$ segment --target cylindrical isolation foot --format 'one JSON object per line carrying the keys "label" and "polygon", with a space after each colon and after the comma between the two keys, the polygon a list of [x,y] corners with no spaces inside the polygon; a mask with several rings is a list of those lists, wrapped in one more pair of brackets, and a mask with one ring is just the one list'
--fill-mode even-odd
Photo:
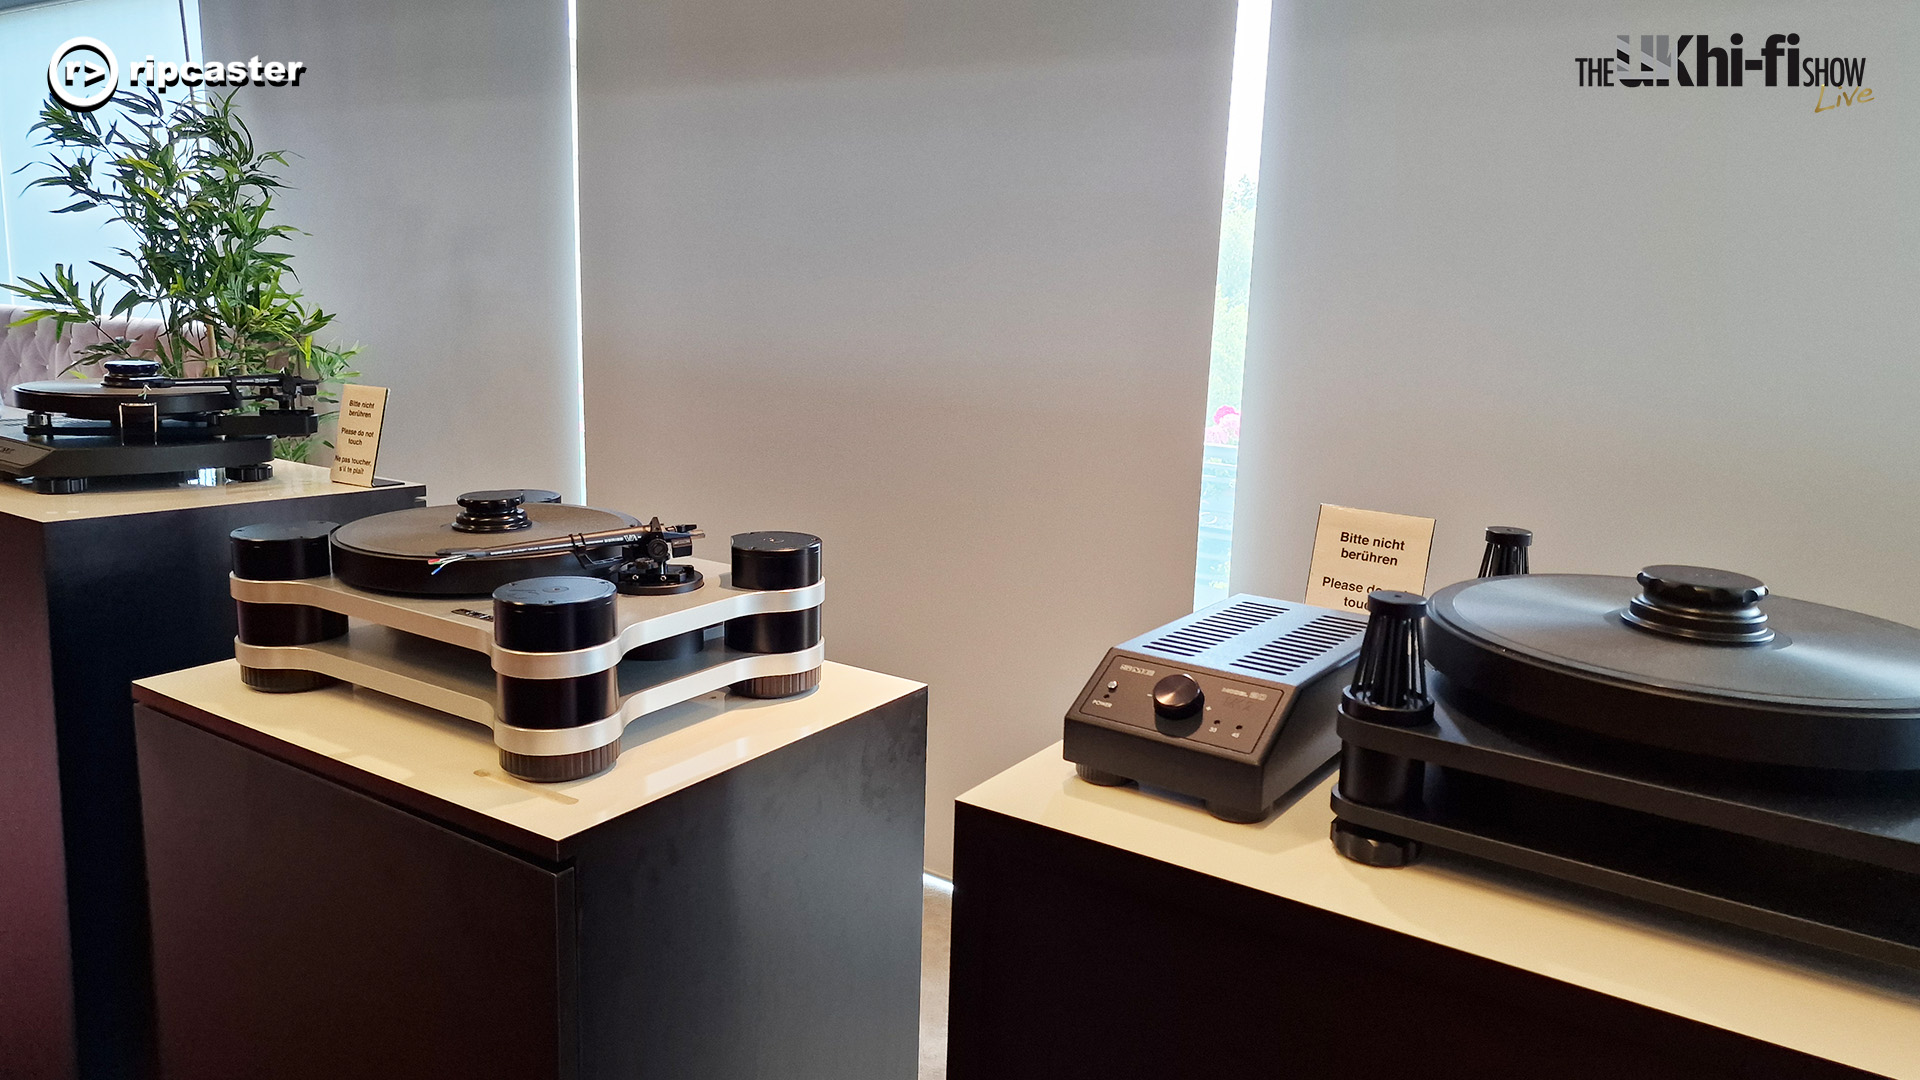
{"label": "cylindrical isolation foot", "polygon": [[1419,842],[1355,825],[1347,821],[1336,819],[1331,824],[1331,840],[1337,852],[1350,860],[1374,867],[1387,868],[1403,867],[1417,861],[1421,850]]}
{"label": "cylindrical isolation foot", "polygon": [[1124,786],[1133,782],[1129,778],[1092,767],[1083,763],[1076,763],[1076,772],[1079,777],[1087,782],[1100,786]]}
{"label": "cylindrical isolation foot", "polygon": [[243,684],[257,691],[269,693],[298,693],[323,688],[337,682],[335,678],[315,672],[293,669],[271,669],[240,666]]}
{"label": "cylindrical isolation foot", "polygon": [[604,746],[575,753],[549,756],[525,755],[501,749],[499,758],[502,769],[510,775],[532,782],[551,783],[583,779],[610,768],[615,762],[620,751],[620,744],[617,740]]}
{"label": "cylindrical isolation foot", "polygon": [[779,698],[793,696],[813,689],[820,684],[821,669],[817,667],[808,671],[791,675],[764,676],[733,683],[731,689],[734,693],[753,698]]}

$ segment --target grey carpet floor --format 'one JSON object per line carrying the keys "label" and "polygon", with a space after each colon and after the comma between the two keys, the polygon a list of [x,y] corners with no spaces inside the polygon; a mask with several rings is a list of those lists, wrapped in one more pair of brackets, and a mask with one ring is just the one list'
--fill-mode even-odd
{"label": "grey carpet floor", "polygon": [[923,921],[919,1080],[946,1080],[949,951],[951,934],[952,885],[928,874],[923,890]]}

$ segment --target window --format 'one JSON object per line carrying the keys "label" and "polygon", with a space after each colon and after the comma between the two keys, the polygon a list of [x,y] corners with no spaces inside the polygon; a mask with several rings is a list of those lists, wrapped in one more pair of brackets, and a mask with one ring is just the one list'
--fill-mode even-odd
{"label": "window", "polygon": [[1228,594],[1248,300],[1263,124],[1272,0],[1239,0],[1230,95],[1226,162],[1208,396],[1194,598],[1196,609],[1225,598]]}
{"label": "window", "polygon": [[[117,54],[123,82],[130,66],[153,54],[158,60],[179,62],[199,55],[199,23],[197,0],[78,0],[8,7],[0,0],[0,229],[5,235],[0,248],[0,284],[12,285],[22,276],[49,273],[57,262],[81,267],[75,274],[84,281],[100,276],[88,265],[92,260],[111,261],[111,253],[130,239],[123,228],[105,223],[103,213],[53,214],[64,203],[60,193],[26,187],[40,170],[29,166],[46,160],[47,148],[39,146],[39,133],[29,132],[48,101],[47,67],[56,48],[76,35],[98,38]],[[0,290],[0,304],[20,304],[18,295]],[[101,110],[103,119],[113,114],[111,102]]]}

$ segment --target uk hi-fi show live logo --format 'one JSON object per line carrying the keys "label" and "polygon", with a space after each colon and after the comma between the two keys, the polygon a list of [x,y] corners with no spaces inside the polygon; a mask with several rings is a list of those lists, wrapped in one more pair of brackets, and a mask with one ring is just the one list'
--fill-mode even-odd
{"label": "uk hi-fi show live logo", "polygon": [[1612,55],[1575,57],[1579,87],[1799,87],[1817,90],[1815,112],[1872,101],[1872,90],[1865,85],[1866,58],[1816,54],[1816,50],[1804,47],[1799,33],[1770,34],[1753,50],[1742,33],[1732,33],[1721,43],[1706,34],[1668,35],[1664,34],[1616,35]]}

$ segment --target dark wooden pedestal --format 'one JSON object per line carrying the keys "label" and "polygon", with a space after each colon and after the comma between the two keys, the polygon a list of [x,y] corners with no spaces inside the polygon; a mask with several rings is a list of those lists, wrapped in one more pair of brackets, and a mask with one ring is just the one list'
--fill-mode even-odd
{"label": "dark wooden pedestal", "polygon": [[0,1077],[146,1076],[151,1053],[151,1001],[140,822],[129,684],[134,679],[233,655],[234,611],[228,590],[228,533],[243,524],[319,518],[342,521],[414,505],[425,490],[416,484],[360,489],[329,484],[324,470],[280,462],[274,479],[257,484],[40,495],[14,484],[0,484]]}
{"label": "dark wooden pedestal", "polygon": [[[418,756],[370,747],[319,718],[301,727],[326,754],[300,748],[238,714],[256,703],[190,704],[163,679],[142,684],[137,722],[151,890],[162,1075],[183,1080],[391,1077],[536,1078],[909,1080],[915,1074],[926,691],[904,683],[844,714],[806,721],[800,737],[763,753],[739,750],[764,734],[710,741],[683,766],[700,771],[705,755],[738,756],[718,773],[624,811],[600,810],[607,785],[669,782],[682,763],[643,760],[644,750],[628,748],[613,773],[544,788],[493,776],[470,799],[434,792],[430,768],[458,753],[453,778],[488,773],[493,749],[480,728],[408,714],[405,723],[441,724],[408,744]],[[859,673],[829,664],[817,698],[754,704],[704,723],[764,723],[774,709],[818,709]],[[370,707],[346,691],[257,699],[276,715]],[[502,804],[551,800],[542,819],[584,822],[538,834],[503,818]]]}
{"label": "dark wooden pedestal", "polygon": [[[1578,986],[963,800],[957,808],[948,1075],[951,1080],[1159,1077],[1403,1079],[1418,1077],[1609,1079],[1865,1077],[1873,1074]],[[1070,807],[1063,819],[1090,820],[1074,800],[1134,798],[1157,816],[1144,830],[1165,846],[1165,825],[1186,808],[1149,804],[1150,795],[1081,792],[1056,763],[1043,777],[1034,806]],[[1260,837],[1248,833],[1247,862],[1267,860]],[[1403,873],[1328,865],[1330,875]],[[1266,847],[1289,855],[1302,850],[1298,838]],[[1301,812],[1327,818],[1324,793]],[[1441,926],[1456,917],[1438,904],[1430,919]],[[1836,1009],[1848,1008],[1845,992],[1835,993]]]}

